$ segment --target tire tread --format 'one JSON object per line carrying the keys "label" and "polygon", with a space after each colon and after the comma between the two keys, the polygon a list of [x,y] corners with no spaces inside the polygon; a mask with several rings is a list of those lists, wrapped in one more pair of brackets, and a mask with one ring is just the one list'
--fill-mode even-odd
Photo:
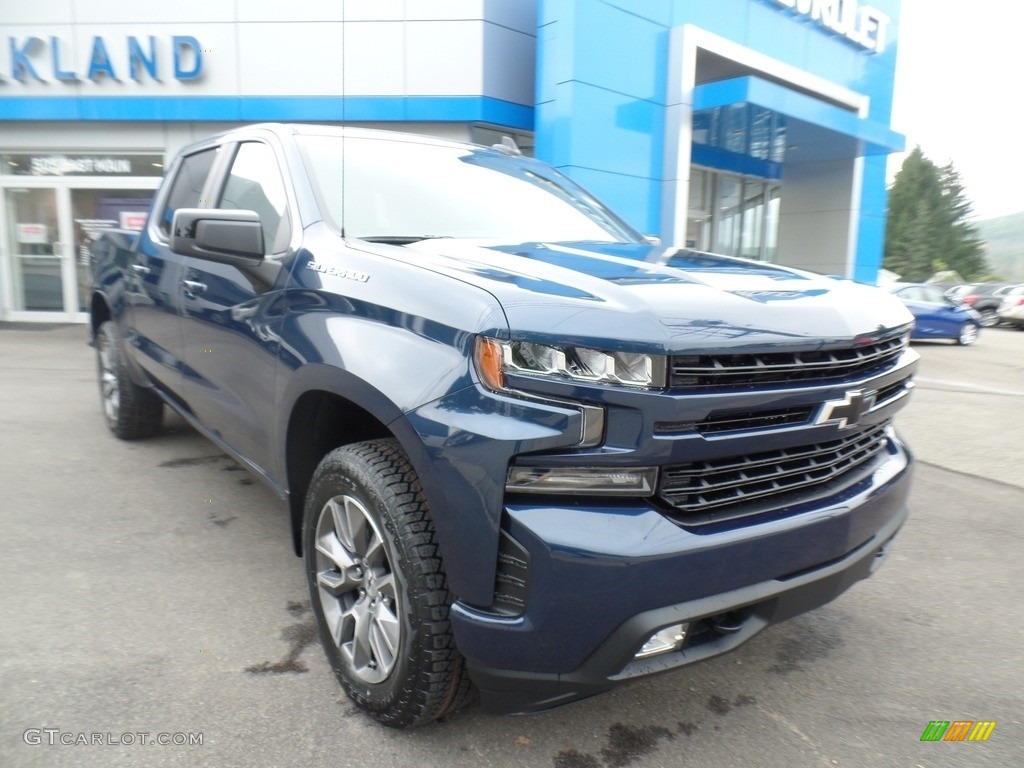
{"label": "tire tread", "polygon": [[394,538],[400,563],[392,566],[406,571],[408,610],[416,642],[410,641],[407,648],[408,674],[400,689],[383,706],[361,693],[336,669],[337,676],[353,702],[384,725],[397,728],[415,727],[435,721],[455,711],[468,701],[472,688],[463,658],[456,646],[450,622],[450,594],[428,504],[408,458],[395,439],[382,439],[353,444],[336,449],[325,457],[316,472],[307,497],[306,524],[315,526],[315,511],[308,502],[318,496],[322,484],[331,482],[335,473],[359,474],[365,485],[377,489],[389,518],[381,521]]}

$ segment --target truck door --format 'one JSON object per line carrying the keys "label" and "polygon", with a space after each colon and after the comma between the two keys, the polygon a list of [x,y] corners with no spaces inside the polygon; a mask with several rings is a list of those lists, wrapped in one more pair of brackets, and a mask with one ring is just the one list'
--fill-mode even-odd
{"label": "truck door", "polygon": [[278,333],[284,310],[284,298],[279,289],[288,275],[282,262],[290,257],[289,245],[293,231],[284,180],[272,146],[261,141],[237,143],[235,154],[215,202],[217,208],[252,210],[259,214],[263,231],[266,259],[256,266],[234,266],[189,256],[184,258],[182,330],[187,368],[185,387],[187,401],[200,421],[237,452],[264,471],[269,467],[275,436],[267,433],[274,426],[275,388],[278,360]]}
{"label": "truck door", "polygon": [[172,169],[167,188],[154,208],[153,218],[141,233],[138,246],[128,257],[125,274],[126,284],[125,297],[129,321],[128,345],[135,358],[151,377],[166,390],[180,397],[182,392],[183,347],[179,317],[182,297],[183,257],[171,251],[169,245],[170,226],[175,210],[184,207],[200,207],[202,200],[207,199],[205,191],[218,150],[213,146],[183,157]]}

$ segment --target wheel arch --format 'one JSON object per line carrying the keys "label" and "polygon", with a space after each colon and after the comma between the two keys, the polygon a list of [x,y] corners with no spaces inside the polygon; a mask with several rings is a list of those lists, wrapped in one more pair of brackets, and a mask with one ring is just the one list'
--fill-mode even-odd
{"label": "wheel arch", "polygon": [[302,555],[302,531],[305,497],[314,472],[325,455],[340,446],[378,438],[396,438],[406,453],[423,487],[428,500],[435,509],[442,504],[443,491],[435,486],[420,439],[400,409],[378,390],[348,371],[322,364],[312,364],[299,369],[292,376],[281,411],[284,420],[279,426],[283,454],[279,455],[280,475],[285,478],[293,546],[297,555]]}
{"label": "wheel arch", "polygon": [[89,318],[90,328],[90,336],[94,339],[102,323],[113,319],[113,314],[107,299],[101,292],[95,291],[92,295],[90,303],[90,314]]}

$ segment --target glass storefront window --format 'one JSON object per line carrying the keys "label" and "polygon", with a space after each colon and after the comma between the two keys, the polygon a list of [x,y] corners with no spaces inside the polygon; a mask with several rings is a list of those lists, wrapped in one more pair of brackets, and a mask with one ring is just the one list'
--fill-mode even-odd
{"label": "glass storefront window", "polygon": [[90,245],[105,228],[142,229],[152,197],[164,171],[163,151],[61,151],[0,150],[0,236],[6,241],[0,244],[0,319],[81,320],[89,309]]}
{"label": "glass storefront window", "polygon": [[687,247],[758,260],[775,260],[781,188],[780,182],[736,175],[703,168],[691,168],[686,243]]}
{"label": "glass storefront window", "polygon": [[778,185],[774,185],[769,188],[767,198],[765,226],[764,259],[768,261],[774,261],[777,254],[777,249],[780,203],[781,203],[781,190]]}
{"label": "glass storefront window", "polygon": [[746,105],[730,105],[723,108],[723,135],[721,141],[722,148],[738,154],[747,154],[747,131],[748,123]]}
{"label": "glass storefront window", "polygon": [[743,181],[743,214],[738,255],[748,258],[757,259],[761,257],[761,249],[763,237],[763,224],[765,183],[758,181],[753,181],[748,179]]}
{"label": "glass storefront window", "polygon": [[687,226],[686,247],[704,251],[710,250],[710,243],[712,212],[712,174],[701,169],[691,169],[688,204],[689,208]]}
{"label": "glass storefront window", "polygon": [[782,163],[785,157],[786,139],[786,120],[784,116],[776,112],[749,104],[735,104],[695,111],[692,118],[692,143],[775,163]]}
{"label": "glass storefront window", "polygon": [[742,178],[723,174],[719,174],[717,178],[717,187],[716,204],[714,208],[716,223],[715,251],[727,255],[736,255],[742,220],[742,214],[740,206],[742,187]]}

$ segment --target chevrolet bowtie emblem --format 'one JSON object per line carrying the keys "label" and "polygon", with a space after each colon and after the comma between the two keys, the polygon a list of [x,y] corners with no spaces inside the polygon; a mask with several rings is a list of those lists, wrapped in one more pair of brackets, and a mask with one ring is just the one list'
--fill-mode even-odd
{"label": "chevrolet bowtie emblem", "polygon": [[845,398],[827,401],[823,405],[815,423],[819,425],[836,423],[839,429],[844,429],[858,425],[862,417],[868,413],[874,406],[878,391],[853,390],[845,393]]}

